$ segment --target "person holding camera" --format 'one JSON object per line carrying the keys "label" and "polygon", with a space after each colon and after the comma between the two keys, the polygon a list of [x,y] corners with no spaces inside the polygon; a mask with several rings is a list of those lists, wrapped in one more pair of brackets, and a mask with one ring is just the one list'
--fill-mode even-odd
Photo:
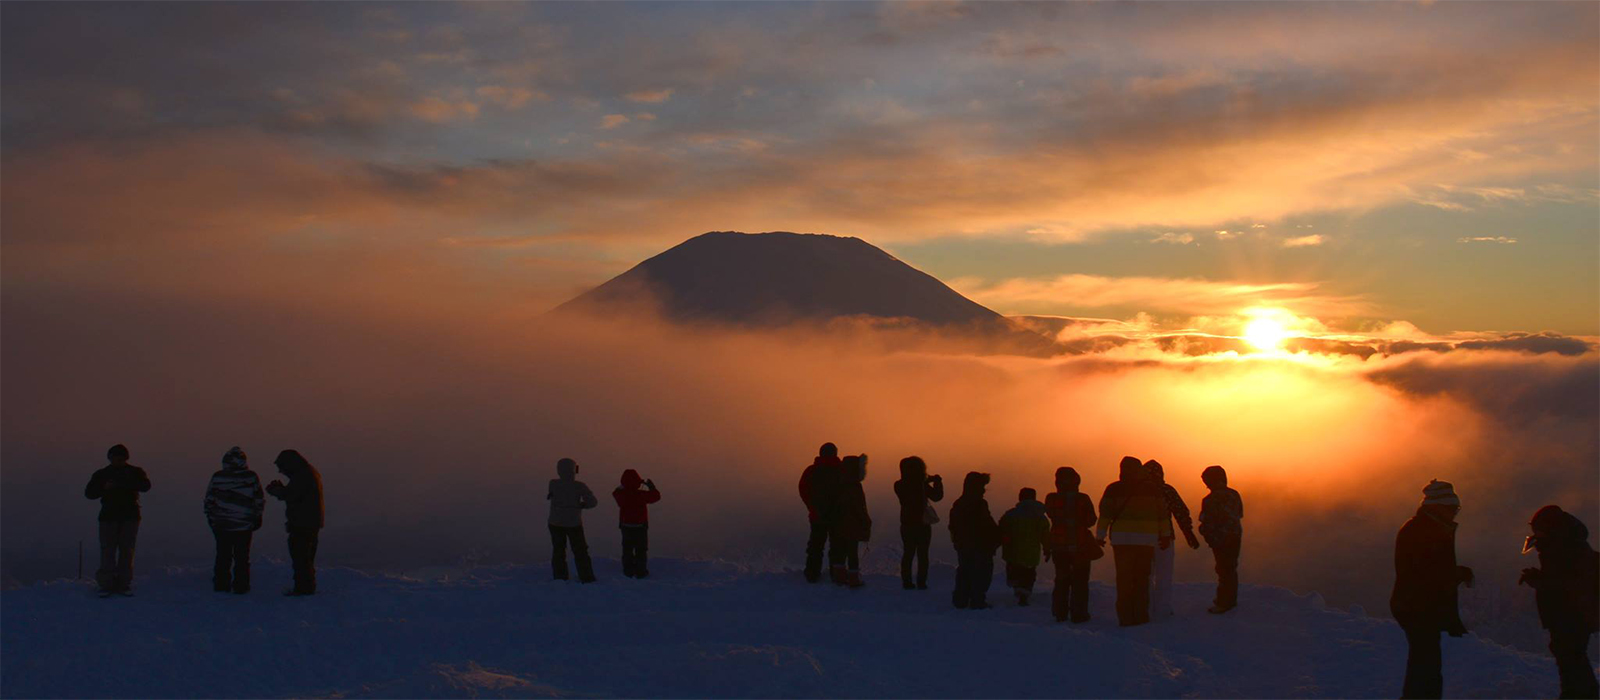
{"label": "person holding camera", "polygon": [[[912,456],[900,460],[901,479],[892,485],[900,504],[900,530],[903,547],[901,569],[903,590],[927,590],[927,581],[932,525],[938,522],[938,516],[930,502],[940,502],[945,494],[940,475],[928,475],[926,464],[920,457]],[[912,574],[914,560],[917,564],[915,581]]]}
{"label": "person holding camera", "polygon": [[662,496],[651,479],[642,479],[636,470],[628,469],[622,473],[620,486],[613,491],[613,497],[619,508],[619,525],[621,530],[622,552],[622,564],[624,576],[632,578],[646,578],[649,574],[647,566],[648,534],[648,506],[659,501]]}

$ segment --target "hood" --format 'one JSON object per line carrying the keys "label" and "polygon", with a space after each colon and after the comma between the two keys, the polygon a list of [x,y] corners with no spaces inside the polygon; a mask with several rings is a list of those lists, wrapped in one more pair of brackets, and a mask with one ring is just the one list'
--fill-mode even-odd
{"label": "hood", "polygon": [[969,472],[965,477],[963,481],[963,490],[962,497],[972,496],[981,498],[984,494],[987,485],[990,481],[990,475],[978,472]]}
{"label": "hood", "polygon": [[1133,481],[1140,480],[1143,475],[1143,464],[1138,458],[1130,456],[1124,456],[1119,464],[1119,480],[1124,481]]}
{"label": "hood", "polygon": [[846,456],[840,461],[846,478],[855,482],[863,482],[866,474],[867,460],[867,454]]}
{"label": "hood", "polygon": [[282,473],[293,476],[302,472],[311,465],[297,450],[289,449],[281,451],[275,459],[274,463]]}
{"label": "hood", "polygon": [[836,456],[829,456],[819,455],[814,459],[813,466],[836,466],[841,464],[841,460]]}
{"label": "hood", "polygon": [[926,476],[926,464],[920,457],[914,456],[904,458],[900,461],[899,466],[901,478],[909,482],[914,482],[924,480]]}
{"label": "hood", "polygon": [[1020,517],[1042,516],[1046,515],[1047,511],[1044,504],[1036,500],[1027,500],[1023,501],[1019,501],[1016,506],[1011,509],[1008,514],[1014,514]]}
{"label": "hood", "polygon": [[223,468],[229,470],[244,470],[248,469],[248,461],[246,453],[239,446],[235,446],[226,452],[222,459]]}
{"label": "hood", "polygon": [[1164,483],[1164,467],[1157,461],[1153,459],[1143,463],[1144,477],[1155,483]]}
{"label": "hood", "polygon": [[1205,468],[1202,472],[1201,476],[1203,483],[1212,488],[1220,488],[1228,486],[1227,475],[1224,469],[1218,465],[1213,465]]}
{"label": "hood", "polygon": [[563,480],[573,480],[578,471],[578,464],[573,460],[569,458],[563,458],[557,461],[556,470],[559,478]]}
{"label": "hood", "polygon": [[1588,535],[1587,527],[1578,518],[1554,505],[1547,505],[1536,512],[1530,523],[1532,530],[1537,534],[1539,539],[1587,541]]}
{"label": "hood", "polygon": [[1071,467],[1059,467],[1055,473],[1055,484],[1058,492],[1065,493],[1071,493],[1079,491],[1081,484],[1081,476]]}
{"label": "hood", "polygon": [[636,490],[643,484],[643,480],[635,469],[626,469],[621,476],[620,485],[626,490]]}

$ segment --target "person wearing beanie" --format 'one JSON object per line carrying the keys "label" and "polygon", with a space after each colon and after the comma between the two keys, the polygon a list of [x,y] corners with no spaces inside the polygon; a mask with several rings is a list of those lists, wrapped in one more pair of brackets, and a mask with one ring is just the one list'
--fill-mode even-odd
{"label": "person wearing beanie", "polygon": [[[941,476],[927,474],[927,466],[920,457],[912,456],[900,460],[901,479],[894,483],[893,488],[900,505],[900,529],[903,547],[901,566],[902,588],[926,590],[932,530],[932,525],[938,522],[937,514],[930,503],[941,501],[945,495]],[[916,562],[916,576],[913,581],[913,566]]]}
{"label": "person wearing beanie", "polygon": [[1006,563],[1007,584],[1012,587],[1020,606],[1027,606],[1033,591],[1041,555],[1047,560],[1050,555],[1048,548],[1048,536],[1051,526],[1044,505],[1038,501],[1035,489],[1023,488],[1019,493],[1017,505],[1005,513],[998,522],[1002,544],[1002,558]]}
{"label": "person wearing beanie", "polygon": [[1201,479],[1211,492],[1201,502],[1199,533],[1213,551],[1218,582],[1217,594],[1208,612],[1214,614],[1225,613],[1237,606],[1238,582],[1238,566],[1241,548],[1243,508],[1239,493],[1228,486],[1227,474],[1220,465],[1212,465],[1202,470]]}
{"label": "person wearing beanie", "polygon": [[953,606],[960,609],[985,609],[990,607],[985,597],[992,582],[994,553],[1000,542],[998,527],[984,497],[990,475],[978,472],[969,472],[964,478],[962,495],[950,506],[948,527],[958,560],[955,586],[952,596]]}
{"label": "person wearing beanie", "polygon": [[[1172,596],[1176,549],[1174,535],[1169,534],[1159,542],[1153,558],[1151,588],[1151,614],[1154,619],[1164,619],[1173,617]],[[1167,517],[1177,522],[1177,531],[1181,531],[1191,549],[1198,549],[1199,542],[1194,532],[1190,510],[1175,488],[1164,481],[1164,466],[1153,459],[1143,463],[1146,474],[1161,491],[1166,507]],[[1174,529],[1169,521],[1167,527],[1169,531]]]}
{"label": "person wearing beanie", "polygon": [[623,573],[627,578],[648,578],[647,558],[648,542],[648,506],[659,501],[662,496],[651,479],[642,479],[635,469],[627,469],[622,474],[619,487],[613,491],[613,497],[619,508],[619,524],[621,531]]}
{"label": "person wearing beanie", "polygon": [[1600,629],[1600,555],[1587,543],[1588,529],[1578,518],[1554,505],[1547,505],[1537,511],[1529,523],[1532,533],[1527,539],[1523,551],[1537,550],[1540,567],[1523,569],[1519,583],[1534,587],[1536,605],[1541,624],[1550,634],[1549,648],[1556,662],[1560,684],[1560,698],[1600,698],[1600,685],[1587,655],[1590,638]]}
{"label": "person wearing beanie", "polygon": [[1440,698],[1443,692],[1441,632],[1457,638],[1468,632],[1459,616],[1458,585],[1472,585],[1473,573],[1469,567],[1457,565],[1455,539],[1460,502],[1451,483],[1433,480],[1423,490],[1423,499],[1414,516],[1403,525],[1397,536],[1395,551],[1396,576],[1390,603],[1391,613],[1406,635],[1409,647],[1401,698]]}
{"label": "person wearing beanie", "polygon": [[547,496],[550,506],[548,526],[552,542],[552,564],[553,578],[557,580],[569,580],[566,551],[570,542],[580,583],[591,583],[596,581],[582,524],[582,511],[596,507],[599,501],[584,482],[575,480],[580,466],[571,458],[561,458],[556,465],[558,477],[549,481]]}
{"label": "person wearing beanie", "polygon": [[284,502],[288,545],[293,571],[294,586],[283,594],[287,596],[312,596],[316,589],[315,558],[324,521],[323,483],[319,471],[295,449],[282,450],[274,461],[276,468],[290,480],[286,484],[276,479],[266,486],[265,491]]}
{"label": "person wearing beanie", "polygon": [[867,507],[863,484],[869,458],[864,454],[844,457],[841,461],[842,480],[835,496],[829,536],[832,543],[829,552],[831,578],[835,584],[858,588],[864,585],[860,572],[859,543],[870,540],[872,523]]}
{"label": "person wearing beanie", "polygon": [[833,504],[843,478],[837,445],[830,442],[822,445],[813,463],[804,470],[798,484],[799,494],[808,511],[809,533],[806,550],[804,576],[809,583],[816,583],[820,580],[825,548],[829,545],[829,536],[832,529]]}
{"label": "person wearing beanie", "polygon": [[129,463],[130,453],[127,447],[118,443],[107,450],[108,465],[94,472],[85,487],[84,494],[87,499],[100,501],[99,524],[100,564],[95,576],[102,598],[116,594],[132,596],[133,562],[141,516],[139,494],[151,490],[151,481],[143,469]]}
{"label": "person wearing beanie", "polygon": [[1125,456],[1119,464],[1119,478],[1107,486],[1099,502],[1100,517],[1096,529],[1096,539],[1103,545],[1110,541],[1115,561],[1117,597],[1116,606],[1120,626],[1126,627],[1150,622],[1150,585],[1153,559],[1157,546],[1163,541],[1170,543],[1173,536],[1172,520],[1164,492],[1149,477],[1142,462],[1137,457]]}
{"label": "person wearing beanie", "polygon": [[1103,551],[1090,530],[1097,523],[1093,500],[1080,490],[1081,478],[1072,467],[1059,467],[1055,474],[1056,491],[1046,496],[1045,507],[1051,522],[1049,545],[1055,568],[1055,581],[1052,596],[1052,612],[1057,623],[1071,620],[1074,624],[1088,621],[1088,585],[1092,560],[1103,557]]}
{"label": "person wearing beanie", "polygon": [[216,543],[213,583],[215,592],[247,593],[250,588],[250,549],[254,532],[262,526],[264,507],[264,492],[258,475],[249,468],[247,455],[240,447],[234,446],[222,458],[222,468],[212,475],[202,504]]}

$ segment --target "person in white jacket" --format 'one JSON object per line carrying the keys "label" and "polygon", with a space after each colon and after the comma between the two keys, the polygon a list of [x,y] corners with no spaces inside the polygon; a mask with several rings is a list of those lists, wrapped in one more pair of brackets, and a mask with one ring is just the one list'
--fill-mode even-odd
{"label": "person in white jacket", "polygon": [[264,508],[264,492],[258,475],[249,469],[246,452],[234,445],[222,458],[222,468],[211,477],[204,499],[204,512],[217,544],[213,582],[215,592],[247,593],[250,588],[250,549],[254,531],[261,527]]}
{"label": "person in white jacket", "polygon": [[548,526],[552,541],[552,560],[553,578],[566,581],[569,577],[566,556],[567,545],[571,545],[580,583],[592,583],[595,579],[582,524],[582,510],[596,507],[599,501],[588,486],[575,478],[580,466],[571,458],[561,458],[556,465],[558,478],[550,480],[547,498],[550,503]]}

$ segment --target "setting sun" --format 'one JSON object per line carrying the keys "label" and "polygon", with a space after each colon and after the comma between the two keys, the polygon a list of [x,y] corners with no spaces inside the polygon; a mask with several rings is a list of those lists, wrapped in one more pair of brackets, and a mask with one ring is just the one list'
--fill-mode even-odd
{"label": "setting sun", "polygon": [[1262,316],[1251,321],[1245,328],[1243,338],[1254,347],[1263,351],[1274,351],[1279,350],[1284,342],[1290,335],[1289,330],[1278,320],[1270,317]]}

